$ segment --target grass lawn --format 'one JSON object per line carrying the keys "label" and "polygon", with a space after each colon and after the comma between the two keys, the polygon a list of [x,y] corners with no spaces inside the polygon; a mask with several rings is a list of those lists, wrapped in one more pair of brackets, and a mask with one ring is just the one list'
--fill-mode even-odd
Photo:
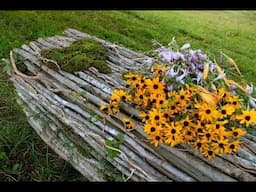
{"label": "grass lawn", "polygon": [[[27,43],[40,37],[45,37],[57,34],[61,34],[66,28],[71,27],[92,34],[109,41],[118,43],[135,50],[146,51],[150,49],[152,45],[150,40],[155,39],[163,44],[167,44],[174,36],[180,45],[189,42],[193,48],[199,48],[218,57],[221,51],[232,57],[237,63],[246,80],[255,83],[256,81],[256,27],[255,23],[256,17],[256,11],[0,11],[0,58],[7,57],[10,50],[15,47],[20,47],[23,43]],[[23,113],[15,101],[17,97],[10,81],[0,65],[0,181],[47,181],[82,180],[81,175],[77,172],[67,163],[62,160],[45,145],[29,126]]]}

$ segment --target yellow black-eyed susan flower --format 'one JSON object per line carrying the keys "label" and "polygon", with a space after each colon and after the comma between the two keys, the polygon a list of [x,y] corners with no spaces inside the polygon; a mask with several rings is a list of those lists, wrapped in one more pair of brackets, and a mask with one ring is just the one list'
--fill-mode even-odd
{"label": "yellow black-eyed susan flower", "polygon": [[204,103],[197,103],[196,102],[195,107],[198,109],[200,118],[202,121],[213,122],[220,117],[221,117],[221,115],[219,111],[217,111],[215,107],[211,105]]}
{"label": "yellow black-eyed susan flower", "polygon": [[193,147],[199,151],[201,152],[203,150],[207,148],[208,148],[208,142],[204,140],[202,140],[198,138],[193,142]]}
{"label": "yellow black-eyed susan flower", "polygon": [[164,129],[164,132],[166,136],[165,143],[166,143],[172,146],[172,147],[182,142],[182,137],[181,133],[182,127],[180,126],[175,125],[173,121],[171,124]]}
{"label": "yellow black-eyed susan flower", "polygon": [[156,147],[160,144],[158,143],[163,143],[163,134],[162,136],[161,132],[157,132],[154,134],[150,134],[148,137],[148,138],[152,144]]}
{"label": "yellow black-eyed susan flower", "polygon": [[225,149],[227,154],[232,153],[234,153],[238,151],[240,147],[241,144],[239,140],[234,140],[236,141],[231,142],[227,145]]}
{"label": "yellow black-eyed susan flower", "polygon": [[241,108],[241,104],[239,100],[239,97],[237,96],[231,96],[233,97],[229,97],[227,100],[227,102],[231,105],[236,109],[240,109]]}
{"label": "yellow black-eyed susan flower", "polygon": [[152,94],[161,94],[159,95],[166,93],[164,92],[165,84],[165,83],[160,81],[158,77],[153,78],[152,80],[148,80],[147,83],[149,91]]}
{"label": "yellow black-eyed susan flower", "polygon": [[143,126],[144,128],[144,132],[148,134],[148,135],[153,134],[160,134],[158,133],[162,131],[162,126],[159,124],[152,122],[148,122]]}
{"label": "yellow black-eyed susan flower", "polygon": [[154,108],[149,112],[150,120],[153,122],[160,123],[160,122],[164,121],[164,119],[163,115],[161,111]]}
{"label": "yellow black-eyed susan flower", "polygon": [[153,69],[153,76],[156,77],[163,77],[167,71],[168,69],[168,67],[161,64],[154,64]]}
{"label": "yellow black-eyed susan flower", "polygon": [[134,96],[134,102],[138,105],[147,106],[148,99],[147,98],[146,93],[145,95],[146,91],[145,89],[137,89]]}
{"label": "yellow black-eyed susan flower", "polygon": [[106,111],[107,110],[109,106],[107,105],[101,105],[100,108],[101,111]]}
{"label": "yellow black-eyed susan flower", "polygon": [[142,122],[147,122],[150,118],[149,114],[144,112],[143,112],[138,115],[142,118]]}
{"label": "yellow black-eyed susan flower", "polygon": [[231,116],[235,111],[236,110],[234,106],[229,104],[225,104],[227,105],[222,106],[220,110],[221,116],[220,118],[224,118],[228,116]]}
{"label": "yellow black-eyed susan flower", "polygon": [[213,145],[213,149],[216,154],[222,154],[227,153],[228,141],[228,140],[224,138],[219,138],[221,139],[215,140],[217,141],[212,144]]}
{"label": "yellow black-eyed susan flower", "polygon": [[129,118],[123,118],[122,120],[126,129],[130,130],[135,128],[135,125],[133,121]]}
{"label": "yellow black-eyed susan flower", "polygon": [[230,131],[228,131],[228,136],[235,138],[240,138],[240,137],[245,135],[246,133],[246,131],[240,128],[238,128],[232,127]]}
{"label": "yellow black-eyed susan flower", "polygon": [[240,120],[240,124],[245,124],[247,126],[254,124],[256,124],[256,111],[254,110],[247,110],[243,111],[241,115],[237,115],[236,118],[238,120]]}
{"label": "yellow black-eyed susan flower", "polygon": [[216,156],[216,152],[215,154],[214,150],[211,149],[210,148],[202,150],[202,154],[209,159],[211,159]]}
{"label": "yellow black-eyed susan flower", "polygon": [[168,104],[168,100],[166,100],[165,95],[158,95],[160,96],[156,97],[155,108],[157,109],[166,108]]}

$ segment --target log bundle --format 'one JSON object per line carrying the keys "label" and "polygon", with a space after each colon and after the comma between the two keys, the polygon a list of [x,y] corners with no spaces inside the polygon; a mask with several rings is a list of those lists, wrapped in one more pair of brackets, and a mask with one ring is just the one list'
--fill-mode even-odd
{"label": "log bundle", "polygon": [[[29,44],[12,50],[27,68],[27,72],[21,73],[15,68],[11,71],[10,76],[18,95],[18,102],[22,107],[31,126],[47,145],[51,147],[57,154],[70,163],[89,181],[102,181],[117,180],[111,171],[104,171],[105,167],[101,165],[103,160],[118,174],[121,181],[159,181],[163,182],[176,181],[256,181],[256,135],[248,134],[242,138],[243,145],[237,154],[218,156],[209,160],[205,158],[189,146],[182,144],[172,148],[162,143],[156,148],[150,144],[143,130],[138,109],[126,103],[121,103],[120,114],[108,116],[99,109],[102,104],[106,104],[113,90],[124,86],[124,82],[121,77],[123,73],[132,70],[137,71],[149,66],[143,61],[149,57],[119,45],[114,44],[74,29],[67,29],[62,36],[55,36],[30,42]],[[65,48],[74,42],[83,39],[91,39],[101,43],[106,48],[107,62],[113,71],[109,74],[103,74],[93,68],[73,73],[68,73],[60,69],[51,69],[45,64],[50,61],[40,55],[42,49]],[[132,116],[137,127],[131,131],[126,130],[122,122],[122,118]],[[106,140],[117,139],[121,133],[125,138],[118,149],[106,145]],[[118,150],[119,154],[116,158],[110,158],[105,149]]]}

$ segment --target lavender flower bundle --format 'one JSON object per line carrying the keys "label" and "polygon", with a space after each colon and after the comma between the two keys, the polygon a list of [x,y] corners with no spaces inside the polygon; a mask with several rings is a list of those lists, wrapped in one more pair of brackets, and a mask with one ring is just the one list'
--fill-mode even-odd
{"label": "lavender flower bundle", "polygon": [[235,69],[233,73],[237,73],[240,78],[239,82],[227,78],[227,75],[224,69],[222,69],[215,59],[212,59],[200,49],[195,50],[191,48],[191,44],[187,43],[180,47],[177,44],[174,37],[171,42],[166,46],[164,46],[158,42],[154,40],[152,45],[156,45],[159,47],[155,49],[151,53],[152,58],[146,60],[147,63],[152,65],[151,71],[154,71],[154,63],[160,63],[168,67],[165,76],[165,81],[167,84],[167,91],[177,90],[186,84],[192,84],[199,85],[208,89],[217,89],[224,86],[234,95],[241,95],[246,102],[247,108],[251,108],[256,109],[256,99],[252,96],[256,91],[252,83],[248,83],[241,78],[242,75],[238,67],[232,58],[221,52],[221,57],[220,61],[224,61],[224,57],[229,63],[231,63]]}

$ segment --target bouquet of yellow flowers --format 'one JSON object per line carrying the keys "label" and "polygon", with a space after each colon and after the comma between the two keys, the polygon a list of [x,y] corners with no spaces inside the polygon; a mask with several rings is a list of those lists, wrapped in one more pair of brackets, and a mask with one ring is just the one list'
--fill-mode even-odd
{"label": "bouquet of yellow flowers", "polygon": [[[123,75],[126,81],[126,89],[115,89],[110,98],[108,106],[102,106],[101,109],[107,111],[109,115],[114,114],[119,112],[119,105],[121,101],[130,103],[139,107],[141,112],[140,116],[143,123],[144,132],[148,135],[149,141],[156,147],[161,143],[165,143],[173,147],[178,144],[183,143],[191,145],[204,156],[210,159],[216,155],[228,154],[237,152],[241,144],[240,137],[246,134],[246,129],[256,123],[256,99],[252,96],[254,92],[253,86],[243,82],[240,77],[239,83],[227,75],[227,71],[223,70],[217,63],[210,60],[207,55],[200,50],[191,50],[189,44],[185,44],[181,48],[177,48],[177,45],[174,40],[166,47],[162,46],[154,50],[151,58],[145,61],[150,66],[149,70],[144,73],[128,73]],[[221,55],[234,67],[235,75],[241,77],[241,73],[235,62],[231,58],[224,54]],[[122,120],[127,129],[135,129],[135,125],[129,117]]]}

